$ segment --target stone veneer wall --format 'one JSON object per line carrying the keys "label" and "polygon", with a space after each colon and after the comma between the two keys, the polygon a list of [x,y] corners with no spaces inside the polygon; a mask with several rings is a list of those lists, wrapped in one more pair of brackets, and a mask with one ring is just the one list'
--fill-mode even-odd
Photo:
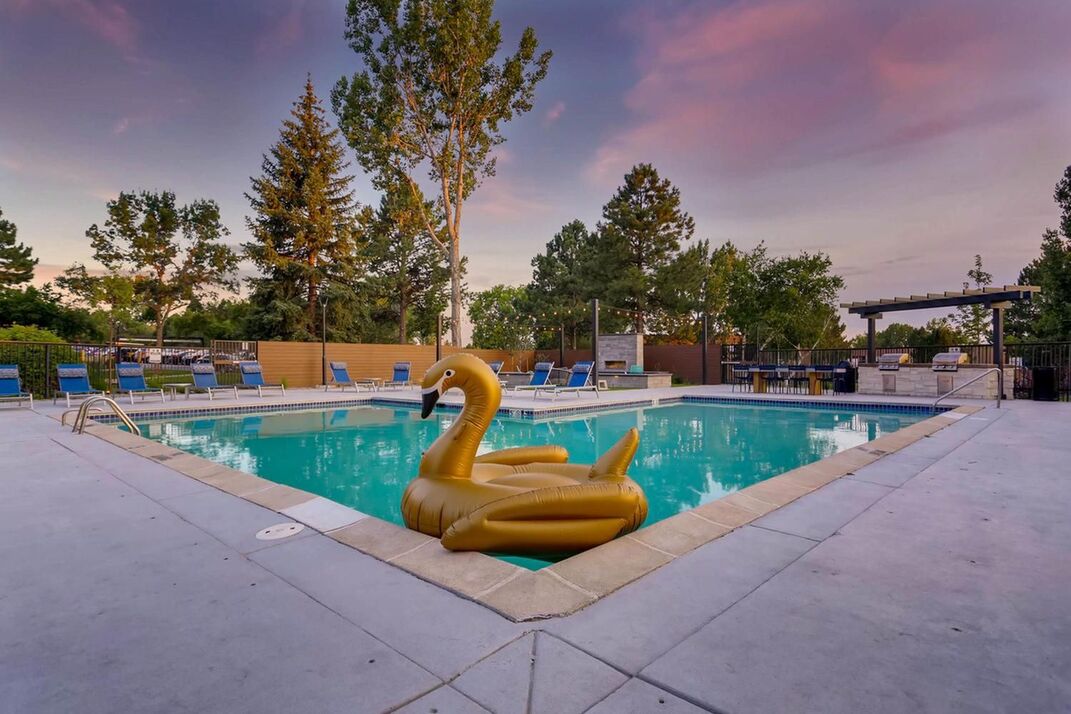
{"label": "stone veneer wall", "polygon": [[[936,397],[940,395],[937,388],[937,378],[940,373],[933,372],[929,365],[905,365],[895,372],[880,372],[876,366],[863,365],[859,369],[858,393],[868,394],[884,394],[882,374],[896,374],[896,395]],[[960,391],[955,396],[980,399],[996,399],[998,388],[998,374],[992,373],[984,378]],[[991,365],[969,365],[960,367],[959,372],[949,373],[953,378],[953,386],[958,387],[974,378],[984,369],[991,369]],[[1014,367],[1004,367],[1005,393],[1010,399],[1013,395]]]}
{"label": "stone veneer wall", "polygon": [[599,339],[599,358],[601,362],[599,369],[604,369],[607,361],[625,361],[625,370],[634,365],[643,366],[643,336],[639,334],[600,334]]}

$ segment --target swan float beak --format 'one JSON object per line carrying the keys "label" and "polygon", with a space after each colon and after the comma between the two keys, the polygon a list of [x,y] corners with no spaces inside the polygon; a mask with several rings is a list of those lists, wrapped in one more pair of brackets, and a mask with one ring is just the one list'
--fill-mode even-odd
{"label": "swan float beak", "polygon": [[422,390],[422,403],[421,418],[425,419],[431,414],[440,397],[439,384]]}

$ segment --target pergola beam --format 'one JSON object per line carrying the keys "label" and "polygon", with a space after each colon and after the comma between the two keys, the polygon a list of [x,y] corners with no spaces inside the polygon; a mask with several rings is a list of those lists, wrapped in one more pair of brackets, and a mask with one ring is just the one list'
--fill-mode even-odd
{"label": "pergola beam", "polygon": [[1036,286],[1005,286],[1001,288],[972,289],[961,291],[938,293],[929,293],[925,296],[913,295],[907,298],[901,297],[860,302],[842,303],[840,307],[848,309],[849,313],[856,314],[866,318],[871,314],[887,312],[939,308],[966,305],[983,305],[988,308],[997,303],[1030,300],[1033,293],[1041,290]]}

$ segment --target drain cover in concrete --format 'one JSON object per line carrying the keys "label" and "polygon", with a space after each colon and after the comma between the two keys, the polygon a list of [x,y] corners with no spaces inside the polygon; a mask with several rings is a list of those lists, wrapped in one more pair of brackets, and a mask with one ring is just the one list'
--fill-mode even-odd
{"label": "drain cover in concrete", "polygon": [[288,522],[275,525],[265,528],[256,533],[256,538],[262,540],[274,540],[284,538],[295,535],[303,530],[305,526],[299,523]]}

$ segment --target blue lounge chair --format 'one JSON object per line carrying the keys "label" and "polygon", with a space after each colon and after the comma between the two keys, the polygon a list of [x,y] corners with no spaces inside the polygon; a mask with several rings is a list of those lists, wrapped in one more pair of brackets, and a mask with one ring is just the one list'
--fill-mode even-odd
{"label": "blue lounge chair", "polygon": [[411,374],[411,362],[396,362],[393,367],[392,379],[384,383],[384,387],[400,388],[411,386],[410,376]]}
{"label": "blue lounge chair", "polygon": [[135,394],[143,396],[159,395],[161,402],[165,401],[163,388],[149,388],[146,382],[142,365],[138,363],[126,362],[120,362],[116,367],[118,386],[115,391],[117,395],[128,394],[132,406]]}
{"label": "blue lounge chair", "polygon": [[[348,373],[347,362],[339,362],[331,361],[329,365],[333,385],[340,387],[343,392],[346,387],[353,387],[355,391],[359,391],[358,387],[364,386],[368,387],[371,391],[376,391],[376,381],[371,379],[366,379],[356,380],[352,379]],[[331,384],[325,384],[324,388],[326,392]]]}
{"label": "blue lounge chair", "polygon": [[20,406],[23,401],[29,401],[30,408],[33,409],[33,397],[32,393],[23,391],[20,377],[18,365],[14,364],[4,364],[0,366],[0,400],[5,401],[17,401]]}
{"label": "blue lounge chair", "polygon": [[57,365],[57,371],[59,390],[53,395],[53,405],[61,395],[66,398],[67,407],[71,406],[71,397],[87,397],[104,393],[103,391],[92,387],[89,380],[87,365],[80,363],[66,363]]}
{"label": "blue lounge chair", "polygon": [[282,395],[285,396],[285,386],[280,383],[266,383],[264,380],[261,365],[256,361],[244,361],[239,363],[239,370],[242,382],[239,388],[246,389],[256,389],[259,397],[263,397],[263,389],[280,389]]}
{"label": "blue lounge chair", "polygon": [[210,401],[212,400],[215,391],[223,392],[227,391],[231,392],[236,400],[238,399],[237,387],[233,385],[222,385],[218,383],[216,372],[213,363],[193,363],[191,367],[193,385],[187,385],[184,389],[185,395],[188,400],[191,392],[207,392]]}
{"label": "blue lounge chair", "polygon": [[515,386],[513,389],[514,392],[525,390],[538,390],[547,386],[554,367],[554,362],[539,362],[535,364],[529,384]]}
{"label": "blue lounge chair", "polygon": [[500,360],[497,360],[488,362],[489,367],[490,367],[497,378],[504,365],[504,361]]}
{"label": "blue lounge chair", "polygon": [[556,399],[559,394],[568,393],[576,393],[578,399],[582,391],[594,391],[598,398],[599,392],[597,385],[590,384],[591,373],[593,366],[593,362],[577,362],[570,371],[569,381],[564,385],[553,385],[549,384],[541,388],[537,388],[535,392],[536,398],[541,393],[551,393]]}

